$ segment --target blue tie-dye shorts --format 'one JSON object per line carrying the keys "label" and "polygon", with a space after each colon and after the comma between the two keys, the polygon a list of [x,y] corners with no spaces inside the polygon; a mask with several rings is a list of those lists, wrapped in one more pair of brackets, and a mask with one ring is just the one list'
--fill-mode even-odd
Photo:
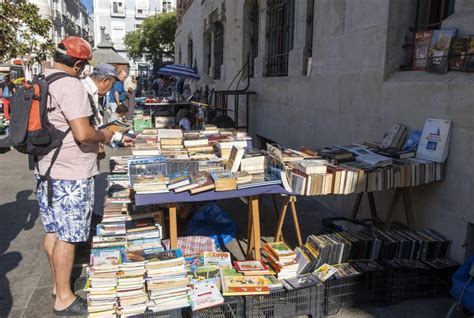
{"label": "blue tie-dye shorts", "polygon": [[91,217],[94,205],[94,177],[77,180],[62,180],[52,179],[52,206],[48,206],[47,181],[41,181],[38,175],[35,175],[36,181],[36,195],[39,203],[40,213],[44,230],[48,233],[56,233],[59,240],[70,242],[83,242],[88,240],[90,229]]}

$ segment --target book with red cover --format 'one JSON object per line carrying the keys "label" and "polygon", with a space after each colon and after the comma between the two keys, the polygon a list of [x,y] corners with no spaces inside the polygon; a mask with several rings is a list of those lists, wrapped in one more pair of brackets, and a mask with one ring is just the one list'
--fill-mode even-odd
{"label": "book with red cover", "polygon": [[413,59],[412,70],[424,70],[427,62],[428,53],[429,45],[430,47],[433,31],[429,30],[425,31],[416,32],[414,41],[413,50]]}

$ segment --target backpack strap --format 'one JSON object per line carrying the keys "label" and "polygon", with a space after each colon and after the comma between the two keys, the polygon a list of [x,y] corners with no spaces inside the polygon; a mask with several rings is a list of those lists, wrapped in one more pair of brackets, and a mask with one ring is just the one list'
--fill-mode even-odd
{"label": "backpack strap", "polygon": [[[50,175],[51,173],[52,168],[59,155],[59,153],[63,143],[62,144],[62,140],[61,143],[55,150],[51,159],[51,163],[46,172],[44,175],[40,175],[40,181],[46,181],[47,183],[47,194],[48,206],[52,206],[52,197],[53,199],[52,190],[52,179]],[[71,128],[68,128],[65,132],[64,137],[65,136],[71,131]],[[36,165],[38,161],[36,156],[35,155],[35,159]]]}
{"label": "backpack strap", "polygon": [[[55,150],[51,159],[50,165],[44,175],[40,175],[40,181],[47,181],[47,194],[48,206],[52,206],[52,197],[53,199],[52,190],[52,180],[50,176],[52,168],[59,155],[61,149],[65,138],[70,132],[71,128],[69,127],[64,133],[59,146]],[[57,72],[45,77],[45,79],[49,85],[58,80],[65,77],[74,77],[64,72]],[[38,165],[38,159],[35,155],[35,158],[34,158],[38,172],[39,172]],[[50,95],[48,89],[48,97]]]}

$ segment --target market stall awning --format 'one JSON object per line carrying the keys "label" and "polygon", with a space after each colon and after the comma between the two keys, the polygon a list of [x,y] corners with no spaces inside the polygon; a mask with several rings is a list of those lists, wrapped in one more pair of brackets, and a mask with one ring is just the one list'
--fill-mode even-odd
{"label": "market stall awning", "polygon": [[200,76],[198,75],[194,69],[181,65],[175,64],[171,64],[161,68],[158,72],[158,74],[166,75],[170,75],[178,77],[187,78],[191,78],[199,80]]}

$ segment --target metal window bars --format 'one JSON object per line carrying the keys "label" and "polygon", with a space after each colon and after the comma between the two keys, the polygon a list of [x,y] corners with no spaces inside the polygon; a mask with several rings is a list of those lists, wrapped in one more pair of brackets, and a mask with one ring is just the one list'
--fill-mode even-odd
{"label": "metal window bars", "polygon": [[267,45],[266,68],[265,76],[288,76],[288,67],[289,53],[293,47],[295,15],[295,5],[294,0],[267,0],[267,30],[266,34],[267,40]]}

